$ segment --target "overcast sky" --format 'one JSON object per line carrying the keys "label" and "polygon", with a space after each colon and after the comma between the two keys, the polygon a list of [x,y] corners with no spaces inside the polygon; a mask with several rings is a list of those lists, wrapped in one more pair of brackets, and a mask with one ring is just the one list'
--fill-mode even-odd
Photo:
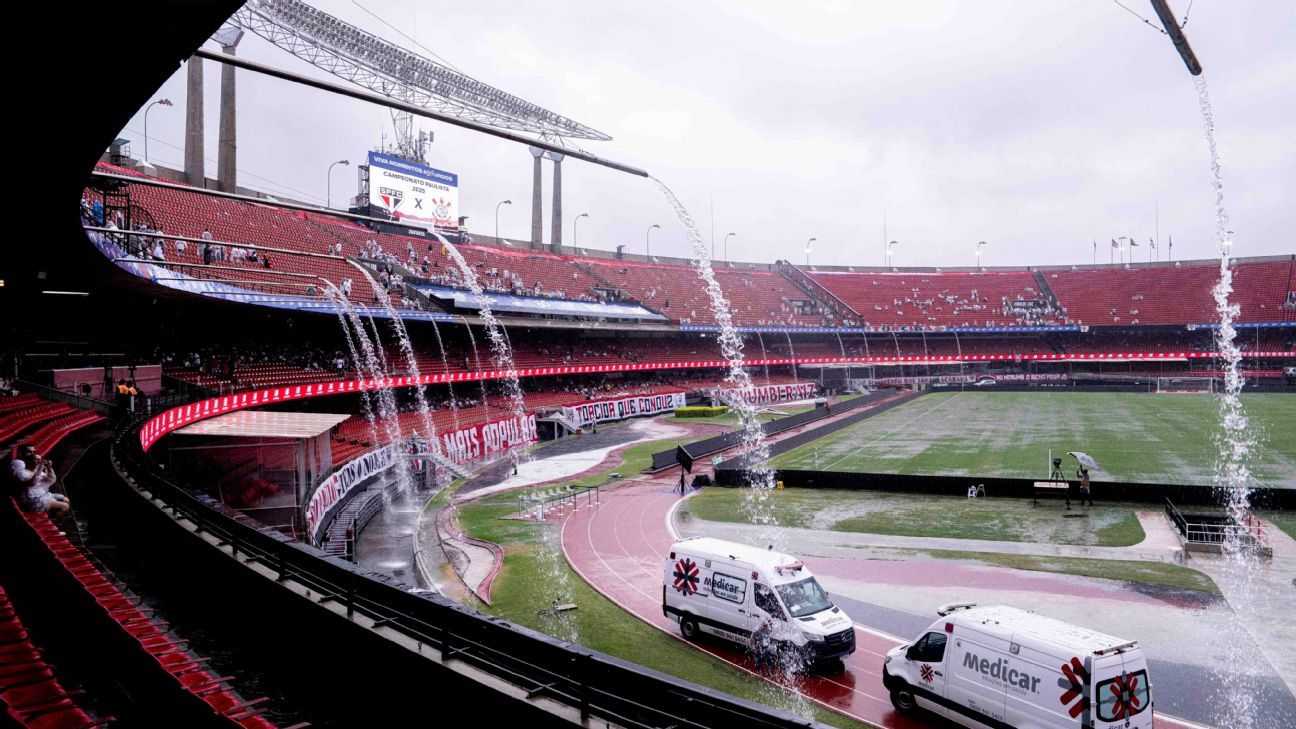
{"label": "overcast sky", "polygon": [[[1123,235],[1141,238],[1138,260],[1146,260],[1159,206],[1161,252],[1172,235],[1176,259],[1214,255],[1208,156],[1192,80],[1169,40],[1117,5],[1103,0],[1010,0],[894,2],[855,0],[642,2],[555,0],[545,2],[360,0],[370,9],[470,75],[614,136],[614,142],[584,144],[593,153],[646,169],[673,187],[711,240],[713,207],[716,245],[732,230],[731,259],[805,261],[804,242],[814,236],[814,263],[877,266],[883,262],[883,212],[899,265],[972,266],[976,241],[986,240],[985,265],[1089,263],[1097,239],[1100,262],[1108,259],[1107,240]],[[1196,0],[1186,30],[1210,82],[1237,256],[1296,253],[1296,2]],[[355,192],[355,166],[391,127],[387,110],[240,71],[238,164],[241,184],[323,203],[329,162],[346,158],[354,165],[333,172],[334,201]],[[643,253],[645,229],[654,222],[653,253],[686,256],[689,248],[683,228],[649,181],[573,160],[564,164],[564,240],[571,243],[572,221],[582,211],[579,245]],[[530,230],[531,157],[520,145],[425,121],[436,136],[428,164],[460,174],[461,208],[472,230],[493,234],[496,202],[511,198],[499,217],[502,235],[527,238]],[[181,166],[185,75],[183,68],[157,92],[177,103],[149,114],[150,156],[160,163]],[[240,56],[304,73],[324,75],[250,33],[239,47]],[[316,0],[316,6],[390,40],[408,44],[350,0]],[[219,68],[206,63],[208,175],[215,175]],[[142,155],[142,114],[122,132]],[[545,236],[548,240],[550,167],[546,162]],[[1140,14],[1152,15],[1146,0],[1124,0]],[[1181,16],[1188,0],[1170,0]]]}

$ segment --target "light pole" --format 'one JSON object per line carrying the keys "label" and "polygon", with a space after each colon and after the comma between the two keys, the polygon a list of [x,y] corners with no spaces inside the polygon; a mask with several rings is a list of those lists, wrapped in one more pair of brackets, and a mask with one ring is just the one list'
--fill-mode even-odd
{"label": "light pole", "polygon": [[349,166],[349,160],[338,160],[331,164],[328,169],[327,178],[327,200],[326,207],[331,208],[331,174],[333,167],[339,164],[345,166]]}
{"label": "light pole", "polygon": [[500,241],[499,234],[499,215],[500,207],[506,204],[510,205],[512,204],[511,200],[504,200],[497,203],[495,214],[495,237],[497,245]]}
{"label": "light pole", "polygon": [[645,236],[645,241],[646,257],[651,258],[650,253],[650,242],[649,238],[650,234],[653,229],[659,229],[660,225],[656,224],[652,224],[647,230]]}
{"label": "light pole", "polygon": [[807,241],[805,250],[806,256],[806,262],[807,268],[810,264],[811,244],[817,242],[817,238],[812,237]]}
{"label": "light pole", "polygon": [[169,107],[174,106],[170,99],[164,98],[149,104],[146,108],[144,115],[144,160],[146,164],[149,163],[148,144],[149,144],[148,125],[148,114],[152,107],[156,105],[161,105]]}
{"label": "light pole", "polygon": [[892,260],[893,255],[892,252],[892,246],[898,245],[899,241],[892,240],[887,244],[886,253],[887,261],[892,270],[896,270]]}
{"label": "light pole", "polygon": [[724,244],[725,260],[728,261],[729,257],[727,251],[727,247],[728,241],[730,237],[735,237],[737,233],[731,232],[727,233],[724,239]]}
{"label": "light pole", "polygon": [[578,215],[577,215],[573,222],[572,246],[575,247],[577,242],[577,224],[580,219],[589,217],[588,212],[584,212]]}
{"label": "light pole", "polygon": [[981,260],[982,252],[982,247],[987,244],[986,241],[978,241],[976,248],[976,255],[977,267],[978,271],[982,270]]}

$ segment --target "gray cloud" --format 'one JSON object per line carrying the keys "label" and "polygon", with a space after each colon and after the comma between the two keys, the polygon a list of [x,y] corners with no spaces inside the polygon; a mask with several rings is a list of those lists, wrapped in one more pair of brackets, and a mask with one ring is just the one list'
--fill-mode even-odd
{"label": "gray cloud", "polygon": [[[1083,263],[1092,257],[1091,241],[1123,235],[1151,236],[1158,204],[1162,240],[1174,235],[1176,257],[1205,257],[1214,252],[1206,150],[1191,80],[1167,40],[1112,3],[997,2],[671,2],[427,3],[367,0],[368,6],[470,74],[616,136],[590,151],[647,168],[672,185],[710,236],[712,204],[717,241],[731,230],[739,234],[730,254],[742,260],[802,259],[805,238],[817,236],[816,263],[880,265],[883,210],[902,265],[971,265],[975,240],[988,240],[987,265]],[[1296,179],[1296,62],[1289,52],[1296,5],[1279,0],[1249,3],[1197,2],[1187,29],[1212,86],[1229,203],[1240,256],[1292,253],[1291,181]],[[335,159],[361,160],[389,123],[382,109],[240,73],[240,165],[245,185],[270,188],[323,201],[327,165]],[[687,256],[684,232],[650,183],[573,161],[565,165],[566,238],[576,213],[590,212],[580,231],[581,244],[607,249],[623,243],[641,253],[645,228],[654,222],[653,251]],[[512,198],[501,214],[501,232],[521,238],[529,233],[530,158],[520,147],[429,122],[437,137],[429,163],[461,174],[462,205],[475,230],[493,233],[495,202]],[[158,91],[178,103],[150,114],[151,154],[160,161],[178,163],[183,136],[183,70]],[[246,57],[299,71],[312,69],[250,35],[239,52]],[[329,0],[320,7],[381,35],[393,35],[349,1]],[[208,63],[208,155],[215,157],[217,69]],[[334,194],[354,189],[354,168],[334,173]],[[137,116],[124,135],[139,141],[143,123]]]}

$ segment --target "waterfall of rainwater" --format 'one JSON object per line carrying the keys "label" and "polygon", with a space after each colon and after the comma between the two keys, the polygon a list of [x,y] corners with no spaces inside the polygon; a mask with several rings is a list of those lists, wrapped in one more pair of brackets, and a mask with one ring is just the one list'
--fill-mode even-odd
{"label": "waterfall of rainwater", "polygon": [[[690,214],[670,189],[658,179],[652,178],[673,209],[686,231],[694,253],[699,277],[704,283],[714,317],[721,330],[719,341],[722,353],[728,362],[726,381],[738,390],[739,396],[733,400],[737,409],[741,426],[745,489],[744,510],[753,523],[766,527],[761,535],[761,542],[775,547],[781,540],[781,533],[777,528],[770,497],[774,486],[774,475],[768,465],[770,453],[756,407],[746,400],[745,394],[753,391],[753,383],[745,365],[742,339],[735,329],[730,306],[713,272],[708,249]],[[767,701],[775,704],[784,703],[786,709],[808,717],[811,710],[809,703],[799,691],[786,694],[771,690],[767,695]],[[793,651],[781,659],[783,686],[796,689],[801,680],[800,670],[805,666]]]}
{"label": "waterfall of rainwater", "polygon": [[[1232,528],[1225,532],[1223,588],[1232,606],[1244,623],[1266,619],[1255,614],[1260,566],[1252,532],[1251,496],[1256,484],[1252,467],[1259,439],[1250,425],[1240,396],[1245,381],[1240,372],[1241,354],[1234,322],[1241,308],[1229,298],[1233,292],[1232,242],[1215,130],[1214,116],[1204,75],[1194,79],[1210,157],[1210,182],[1215,195],[1215,231],[1220,257],[1220,278],[1212,290],[1219,322],[1214,338],[1218,356],[1224,372],[1224,387],[1218,398],[1220,429],[1217,442],[1220,451],[1215,466],[1215,488],[1232,522]],[[1226,641],[1227,653],[1217,690],[1220,697],[1219,705],[1227,707],[1228,726],[1246,729],[1255,726],[1258,709],[1253,694],[1243,682],[1247,666],[1254,657],[1237,641]]]}

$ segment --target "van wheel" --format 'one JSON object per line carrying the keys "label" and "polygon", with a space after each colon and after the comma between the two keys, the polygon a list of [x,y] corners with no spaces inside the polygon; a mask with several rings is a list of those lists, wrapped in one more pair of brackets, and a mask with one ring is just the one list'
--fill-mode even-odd
{"label": "van wheel", "polygon": [[680,620],[680,626],[681,632],[684,638],[691,641],[695,640],[699,637],[700,633],[699,627],[696,618],[690,615],[684,614]]}
{"label": "van wheel", "polygon": [[911,689],[908,686],[890,691],[891,701],[896,710],[903,714],[909,714],[915,712],[917,709],[916,699]]}

